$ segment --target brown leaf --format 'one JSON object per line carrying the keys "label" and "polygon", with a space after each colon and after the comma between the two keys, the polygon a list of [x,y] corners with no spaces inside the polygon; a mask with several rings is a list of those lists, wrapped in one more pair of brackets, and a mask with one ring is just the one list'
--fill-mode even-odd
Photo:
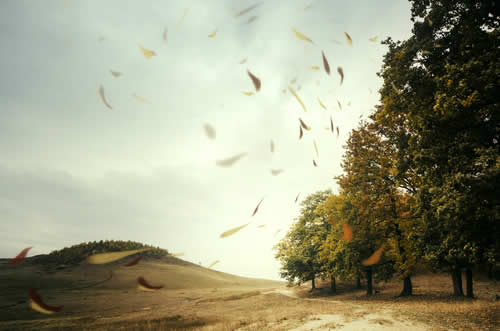
{"label": "brown leaf", "polygon": [[325,55],[323,51],[322,52],[323,64],[325,71],[329,76],[330,74],[330,67]]}
{"label": "brown leaf", "polygon": [[300,124],[299,126],[300,131],[299,136],[299,141],[303,136],[303,132],[302,127]]}
{"label": "brown leaf", "polygon": [[297,203],[300,193],[301,192],[299,192],[296,197],[295,202],[296,203]]}
{"label": "brown leaf", "polygon": [[338,126],[336,127],[337,133],[337,138],[339,135],[339,127]]}
{"label": "brown leaf", "polygon": [[330,127],[332,132],[334,132],[334,128],[333,121],[332,117],[330,115]]}
{"label": "brown leaf", "polygon": [[310,127],[303,122],[301,118],[299,118],[299,119],[301,126],[302,127],[306,130],[309,130],[307,131],[311,130],[311,127]]}
{"label": "brown leaf", "polygon": [[337,69],[337,71],[339,74],[341,78],[340,85],[342,85],[344,79],[344,75],[342,67],[339,66]]}
{"label": "brown leaf", "polygon": [[230,167],[233,165],[242,158],[248,154],[246,153],[241,153],[231,157],[221,160],[216,160],[216,165],[220,167]]}
{"label": "brown leaf", "polygon": [[250,77],[251,78],[257,92],[258,91],[259,91],[261,87],[261,83],[260,79],[255,76],[249,71],[247,69],[247,72]]}
{"label": "brown leaf", "polygon": [[31,288],[29,290],[30,303],[30,307],[35,310],[45,314],[53,314],[62,310],[63,306],[50,306],[44,303],[42,299],[39,295],[35,289]]}
{"label": "brown leaf", "polygon": [[249,18],[247,22],[247,24],[249,24],[255,21],[258,17],[259,16],[253,16]]}
{"label": "brown leaf", "polygon": [[111,74],[115,77],[119,77],[123,74],[121,72],[117,72],[117,71],[110,70]]}
{"label": "brown leaf", "polygon": [[155,291],[159,290],[164,287],[162,286],[153,286],[148,283],[143,277],[138,277],[137,282],[137,288],[144,291]]}
{"label": "brown leaf", "polygon": [[112,109],[111,105],[108,103],[106,99],[104,94],[104,90],[103,86],[100,86],[99,91],[98,90],[101,99],[102,101],[105,105],[106,106],[110,109]]}
{"label": "brown leaf", "polygon": [[278,175],[284,171],[283,169],[271,169],[271,173],[273,176],[277,176]]}
{"label": "brown leaf", "polygon": [[25,248],[14,258],[9,261],[9,264],[12,265],[17,265],[23,263],[28,252],[32,247],[29,247]]}
{"label": "brown leaf", "polygon": [[205,134],[206,134],[208,138],[213,140],[216,139],[216,131],[214,127],[207,123],[205,123],[204,126]]}
{"label": "brown leaf", "polygon": [[143,257],[142,255],[137,257],[136,258],[124,265],[122,266],[128,267],[136,265]]}
{"label": "brown leaf", "polygon": [[317,166],[317,164],[315,160],[313,158],[313,164],[316,168]]}
{"label": "brown leaf", "polygon": [[264,199],[263,197],[256,207],[252,215],[253,216],[256,214],[260,205]]}
{"label": "brown leaf", "polygon": [[262,4],[262,2],[258,2],[260,3],[257,3],[245,9],[244,9],[235,15],[235,17],[239,17],[244,15],[246,14],[257,7]]}

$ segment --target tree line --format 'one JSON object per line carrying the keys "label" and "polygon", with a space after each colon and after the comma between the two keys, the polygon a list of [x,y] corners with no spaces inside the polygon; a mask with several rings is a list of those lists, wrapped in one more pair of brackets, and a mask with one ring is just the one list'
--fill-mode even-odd
{"label": "tree line", "polygon": [[[378,75],[383,79],[379,103],[367,121],[361,121],[348,138],[342,162],[343,173],[336,178],[340,193],[334,195],[331,190],[316,192],[302,201],[300,215],[286,236],[276,247],[276,257],[281,261],[281,276],[290,282],[312,280],[313,289],[315,276],[329,277],[334,291],[336,279],[353,280],[367,279],[367,295],[372,295],[372,281],[387,280],[395,276],[403,280],[401,296],[412,295],[412,278],[418,265],[426,265],[435,271],[445,271],[451,275],[454,296],[464,296],[461,273],[465,272],[467,297],[473,297],[473,270],[480,266],[492,270],[500,266],[500,128],[499,123],[500,109],[500,17],[498,4],[494,1],[411,0],[412,35],[406,40],[396,42],[389,38],[382,42],[389,47]],[[366,266],[360,263],[383,245],[385,248],[381,259],[376,265]],[[345,223],[353,233],[353,240],[343,240]]]}

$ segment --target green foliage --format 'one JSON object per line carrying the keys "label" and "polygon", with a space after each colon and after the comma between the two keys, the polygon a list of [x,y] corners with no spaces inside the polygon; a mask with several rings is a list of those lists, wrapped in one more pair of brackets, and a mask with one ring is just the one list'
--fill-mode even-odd
{"label": "green foliage", "polygon": [[86,257],[95,254],[109,252],[131,250],[146,248],[152,249],[138,254],[152,258],[160,258],[168,255],[168,251],[161,248],[143,244],[138,242],[126,241],[102,240],[98,242],[94,241],[94,242],[83,243],[69,247],[66,247],[60,250],[56,250],[45,256],[44,256],[36,261],[40,263],[46,263],[72,265],[78,264],[85,260]]}
{"label": "green foliage", "polygon": [[319,250],[329,231],[331,226],[326,217],[316,212],[317,206],[324,202],[333,193],[329,190],[325,190],[310,195],[301,202],[301,214],[297,221],[293,224],[291,230],[285,235],[287,236],[274,247],[277,252],[275,256],[281,262],[281,269],[280,273],[281,277],[286,279],[290,282],[302,282],[311,280],[322,272],[318,256]]}

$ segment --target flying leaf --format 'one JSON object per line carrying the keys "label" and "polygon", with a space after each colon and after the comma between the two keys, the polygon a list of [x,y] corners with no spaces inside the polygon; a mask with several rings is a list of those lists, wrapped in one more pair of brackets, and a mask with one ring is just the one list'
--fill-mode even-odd
{"label": "flying leaf", "polygon": [[150,248],[142,248],[144,249],[131,250],[114,252],[100,253],[89,256],[86,259],[87,263],[92,264],[104,264],[116,261],[128,256],[141,252],[146,251],[152,249]]}
{"label": "flying leaf", "polygon": [[119,77],[123,74],[121,72],[117,72],[117,71],[110,70],[111,74],[115,77]]}
{"label": "flying leaf", "polygon": [[159,290],[164,287],[162,286],[153,286],[148,283],[143,277],[139,277],[137,280],[137,288],[143,291],[147,291],[151,292]]}
{"label": "flying leaf", "polygon": [[346,40],[350,47],[351,46],[352,48],[352,39],[348,33],[346,32],[344,32],[346,37]]}
{"label": "flying leaf", "polygon": [[367,266],[375,264],[379,262],[382,252],[385,247],[385,244],[382,244],[369,258],[363,261],[362,262],[363,265]]}
{"label": "flying leaf", "polygon": [[53,314],[62,310],[63,306],[50,306],[44,303],[42,299],[35,289],[31,288],[29,290],[30,303],[30,307],[35,310],[45,314]]}
{"label": "flying leaf", "polygon": [[162,36],[165,43],[168,43],[168,38],[167,33],[168,35],[168,30],[169,29],[165,28]]}
{"label": "flying leaf", "polygon": [[275,145],[272,139],[270,142],[270,149],[271,153],[274,153],[275,149]]}
{"label": "flying leaf", "polygon": [[369,37],[369,41],[374,42],[376,42],[378,37],[379,36],[375,36],[370,38]]}
{"label": "flying leaf", "polygon": [[244,9],[235,15],[235,17],[239,17],[244,15],[246,14],[257,7],[262,4],[262,2],[258,2],[260,3],[257,3],[245,9]]}
{"label": "flying leaf", "polygon": [[133,266],[137,264],[138,264],[138,263],[143,257],[142,255],[137,257],[123,266],[128,267]]}
{"label": "flying leaf", "polygon": [[317,98],[320,105],[323,109],[327,110],[326,106],[322,103],[319,97]]}
{"label": "flying leaf", "polygon": [[28,252],[32,247],[26,247],[28,248],[24,248],[15,258],[11,259],[8,263],[11,265],[17,265],[23,263],[26,257]]}
{"label": "flying leaf", "polygon": [[210,125],[211,124],[205,123],[203,127],[204,127],[205,133],[208,138],[213,140],[216,139],[216,132],[215,128]]}
{"label": "flying leaf", "polygon": [[132,95],[136,98],[137,102],[138,101],[145,104],[151,104],[151,102],[135,94]]}
{"label": "flying leaf", "polygon": [[216,36],[217,30],[216,30],[207,36],[210,38],[214,38]]}
{"label": "flying leaf", "polygon": [[300,134],[299,132],[299,141],[303,136],[303,132],[302,127],[299,123]]}
{"label": "flying leaf", "polygon": [[319,66],[310,66],[310,69],[313,70],[319,70]]}
{"label": "flying leaf", "polygon": [[313,158],[313,164],[316,168],[317,166],[317,164],[315,160]]}
{"label": "flying leaf", "polygon": [[318,150],[317,145],[314,139],[313,138],[313,142],[317,157],[319,158],[319,154]]}
{"label": "flying leaf", "polygon": [[292,30],[299,39],[310,42],[310,43],[314,43],[313,42],[311,39],[299,32],[294,28],[292,28]]}
{"label": "flying leaf", "polygon": [[322,56],[324,69],[327,74],[330,75],[330,67],[325,55],[323,51],[322,52]]}
{"label": "flying leaf", "polygon": [[264,199],[263,197],[256,207],[252,215],[253,216],[256,214],[260,205]]}
{"label": "flying leaf", "polygon": [[341,240],[345,240],[349,241],[352,240],[353,235],[352,230],[348,224],[346,223],[344,223],[343,226],[343,236],[339,239]]}
{"label": "flying leaf", "polygon": [[242,93],[248,96],[251,96],[255,93],[253,92],[249,92],[251,91],[246,92],[248,91],[246,91],[242,92]]}
{"label": "flying leaf", "polygon": [[260,224],[262,225],[258,225],[257,228],[263,228],[267,225],[264,224]]}
{"label": "flying leaf", "polygon": [[220,260],[217,260],[213,262],[206,268],[210,268],[216,264],[220,262]]}
{"label": "flying leaf", "polygon": [[271,169],[271,173],[273,176],[277,176],[278,175],[284,171],[283,169]]}
{"label": "flying leaf", "polygon": [[299,118],[299,123],[300,121],[301,127],[302,127],[307,130],[310,131],[311,129],[312,128],[308,126],[301,120],[303,119]]}
{"label": "flying leaf", "polygon": [[330,115],[330,128],[332,132],[334,132],[334,128],[333,121],[332,117]]}
{"label": "flying leaf", "polygon": [[152,56],[156,56],[156,53],[152,50],[147,49],[142,46],[143,45],[139,45],[140,50],[141,50],[144,55],[146,59],[150,59]]}
{"label": "flying leaf", "polygon": [[402,93],[401,90],[400,90],[395,86],[394,82],[391,82],[392,87],[397,94],[400,95]]}
{"label": "flying leaf", "polygon": [[247,59],[246,58],[242,59],[239,63],[239,64],[243,64],[247,62]]}
{"label": "flying leaf", "polygon": [[220,236],[220,238],[224,238],[232,235],[236,233],[246,227],[249,223],[242,225],[224,232]]}
{"label": "flying leaf", "polygon": [[303,103],[293,88],[289,86],[289,91],[293,94],[300,104],[305,112],[307,112],[305,105]]}
{"label": "flying leaf", "polygon": [[246,23],[249,24],[255,21],[258,17],[259,16],[253,16],[251,17],[250,17]]}
{"label": "flying leaf", "polygon": [[337,100],[338,105],[340,110],[342,110],[342,108],[341,103]]}
{"label": "flying leaf", "polygon": [[248,154],[246,153],[241,153],[231,157],[221,160],[216,160],[216,165],[220,167],[230,167],[233,165],[242,158]]}
{"label": "flying leaf", "polygon": [[181,26],[184,21],[184,20],[187,15],[189,11],[189,10],[187,7],[184,11],[184,13],[180,20],[178,24],[178,29]]}
{"label": "flying leaf", "polygon": [[337,138],[339,135],[339,128],[337,125],[336,129],[337,133]]}
{"label": "flying leaf", "polygon": [[337,71],[339,74],[341,78],[340,85],[342,85],[344,79],[344,75],[342,67],[339,66],[337,69]]}
{"label": "flying leaf", "polygon": [[299,192],[296,197],[295,202],[296,203],[297,203],[300,193],[301,192]]}
{"label": "flying leaf", "polygon": [[106,106],[110,109],[112,109],[111,105],[108,103],[105,97],[104,93],[104,89],[101,85],[98,92],[102,101],[105,105]]}
{"label": "flying leaf", "polygon": [[258,91],[259,91],[261,87],[261,82],[259,78],[258,78],[249,71],[247,69],[247,72],[250,77],[251,78],[257,92]]}

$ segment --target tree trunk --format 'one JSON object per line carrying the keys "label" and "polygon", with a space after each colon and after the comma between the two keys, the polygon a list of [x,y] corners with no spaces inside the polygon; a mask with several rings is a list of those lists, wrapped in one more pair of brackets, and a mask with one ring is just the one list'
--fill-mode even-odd
{"label": "tree trunk", "polygon": [[367,296],[371,296],[373,291],[372,290],[372,268],[370,267],[368,267],[366,272],[367,284]]}
{"label": "tree trunk", "polygon": [[404,278],[404,284],[403,289],[399,296],[401,297],[410,296],[413,294],[412,291],[412,285],[411,278],[412,277],[408,276]]}
{"label": "tree trunk", "polygon": [[471,268],[467,268],[466,271],[466,295],[468,298],[472,298],[474,297],[473,292],[473,285],[472,272]]}
{"label": "tree trunk", "polygon": [[332,276],[331,279],[331,292],[334,294],[336,294],[336,282],[335,277]]}
{"label": "tree trunk", "polygon": [[453,283],[454,296],[463,296],[463,290],[462,281],[462,277],[460,268],[453,268],[451,272]]}
{"label": "tree trunk", "polygon": [[310,290],[314,290],[316,288],[315,285],[315,276],[313,276],[312,281],[312,289]]}
{"label": "tree trunk", "polygon": [[358,275],[356,282],[356,287],[357,289],[361,289],[361,280],[359,276]]}

